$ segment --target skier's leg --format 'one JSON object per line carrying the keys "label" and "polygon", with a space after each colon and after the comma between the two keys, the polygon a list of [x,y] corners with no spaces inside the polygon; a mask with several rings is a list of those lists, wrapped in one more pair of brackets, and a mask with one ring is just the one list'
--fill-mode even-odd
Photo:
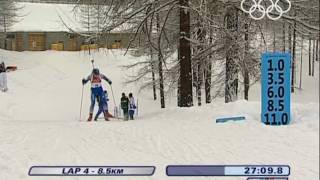
{"label": "skier's leg", "polygon": [[103,109],[100,105],[99,103],[99,108],[97,113],[94,119],[96,122],[98,118],[103,111]]}
{"label": "skier's leg", "polygon": [[90,113],[93,113],[95,104],[95,97],[96,97],[94,89],[91,89],[91,100],[90,109]]}
{"label": "skier's leg", "polygon": [[0,73],[0,90],[3,91],[4,91],[4,73]]}
{"label": "skier's leg", "polygon": [[94,109],[95,103],[95,97],[96,97],[94,89],[92,87],[91,92],[91,103],[89,111],[89,116],[88,121],[91,121],[92,119]]}
{"label": "skier's leg", "polygon": [[6,73],[3,73],[4,75],[3,74],[4,78],[4,91],[5,93],[8,89],[7,84],[7,78]]}
{"label": "skier's leg", "polygon": [[98,107],[99,106],[97,114],[96,114],[94,119],[96,122],[102,112],[104,112],[104,109],[102,104],[103,102],[101,100],[102,96],[101,98],[99,93],[98,97],[97,95],[96,98],[98,103]]}

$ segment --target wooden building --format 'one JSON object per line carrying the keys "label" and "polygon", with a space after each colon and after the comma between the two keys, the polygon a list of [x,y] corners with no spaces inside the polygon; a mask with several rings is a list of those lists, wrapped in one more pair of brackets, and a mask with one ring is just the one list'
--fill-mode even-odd
{"label": "wooden building", "polygon": [[[120,48],[127,48],[133,35],[132,33],[108,33],[104,35],[98,40],[92,40],[91,42],[87,42],[84,37],[80,36],[76,34],[65,32],[9,32],[4,35],[4,33],[0,33],[0,48],[9,50],[18,51],[36,51],[53,50],[74,51],[78,51],[84,48],[80,48],[93,43],[97,48],[107,48],[111,49]],[[59,48],[55,47],[59,46]]]}
{"label": "wooden building", "polygon": [[[26,15],[11,27],[9,32],[5,33],[0,33],[0,48],[9,50],[20,51],[36,51],[53,50],[76,51],[83,49],[87,49],[86,46],[94,47],[113,48],[127,48],[129,44],[132,34],[125,29],[118,29],[114,32],[104,34],[99,39],[85,40],[88,38],[78,35],[82,32],[87,34],[86,29],[83,28],[82,24],[75,19],[73,14],[74,4],[55,4],[33,3],[28,3],[29,2],[47,2],[52,1],[52,3],[58,3],[61,1],[55,0],[26,0],[26,3],[21,3],[22,9],[19,9],[19,14],[24,14]],[[62,24],[61,19],[63,19],[64,23],[69,25],[69,28]],[[69,30],[71,29],[80,33],[78,34]]]}

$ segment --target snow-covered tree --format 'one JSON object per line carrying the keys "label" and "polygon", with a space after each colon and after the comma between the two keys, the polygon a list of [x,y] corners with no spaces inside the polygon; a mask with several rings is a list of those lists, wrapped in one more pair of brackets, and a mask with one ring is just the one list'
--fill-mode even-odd
{"label": "snow-covered tree", "polygon": [[6,35],[6,34],[14,24],[18,22],[19,15],[17,13],[18,10],[22,8],[22,7],[17,6],[17,4],[12,0],[7,0],[5,1],[0,1],[0,31],[4,33],[4,45],[5,49],[7,48]]}
{"label": "snow-covered tree", "polygon": [[[188,107],[193,105],[193,95],[197,97],[198,105],[202,105],[202,91],[205,90],[205,102],[210,103],[215,97],[225,97],[225,102],[231,102],[237,99],[240,92],[244,91],[244,98],[249,100],[249,92],[250,86],[260,79],[260,55],[266,51],[288,51],[293,53],[293,62],[297,59],[296,50],[303,36],[315,42],[315,50],[319,29],[319,17],[315,15],[319,10],[319,5],[316,0],[292,0],[292,9],[289,13],[285,13],[279,21],[273,21],[266,18],[259,21],[254,20],[240,9],[240,1],[236,0],[227,1],[223,0],[168,0],[110,1],[105,2],[109,8],[105,9],[103,14],[107,16],[108,22],[102,26],[102,32],[109,32],[127,23],[135,34],[131,41],[131,45],[137,45],[134,50],[151,58],[128,66],[126,68],[139,68],[138,74],[127,82],[135,82],[141,80],[145,82],[142,88],[152,87],[155,100],[157,95],[156,90],[159,88],[161,107],[165,107],[164,97],[171,92],[177,92],[178,106]],[[280,0],[279,5],[284,8],[288,6],[287,1]],[[279,12],[273,11],[270,15],[277,16]],[[250,3],[244,5],[250,7]]]}

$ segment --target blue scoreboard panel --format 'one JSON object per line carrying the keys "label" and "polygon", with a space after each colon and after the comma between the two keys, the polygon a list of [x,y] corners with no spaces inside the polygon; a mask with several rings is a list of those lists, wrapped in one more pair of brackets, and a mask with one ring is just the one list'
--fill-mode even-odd
{"label": "blue scoreboard panel", "polygon": [[290,106],[291,100],[290,101],[291,93],[291,55],[288,53],[264,53],[262,56],[261,69],[262,67],[261,74],[261,118],[263,123],[267,125],[288,125],[291,119],[290,112],[291,104]]}
{"label": "blue scoreboard panel", "polygon": [[244,176],[248,177],[252,176],[259,177],[286,177],[290,175],[290,167],[287,165],[169,165],[166,169],[167,176]]}

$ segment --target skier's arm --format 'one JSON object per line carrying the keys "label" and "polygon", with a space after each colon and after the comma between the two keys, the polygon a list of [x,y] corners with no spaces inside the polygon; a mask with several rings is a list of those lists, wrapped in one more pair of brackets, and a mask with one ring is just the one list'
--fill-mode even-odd
{"label": "skier's arm", "polygon": [[82,81],[83,86],[85,84],[89,81],[90,81],[91,77],[91,73],[87,78],[83,78]]}
{"label": "skier's arm", "polygon": [[101,73],[101,78],[108,82],[111,86],[112,82],[112,81],[104,75],[102,74]]}

